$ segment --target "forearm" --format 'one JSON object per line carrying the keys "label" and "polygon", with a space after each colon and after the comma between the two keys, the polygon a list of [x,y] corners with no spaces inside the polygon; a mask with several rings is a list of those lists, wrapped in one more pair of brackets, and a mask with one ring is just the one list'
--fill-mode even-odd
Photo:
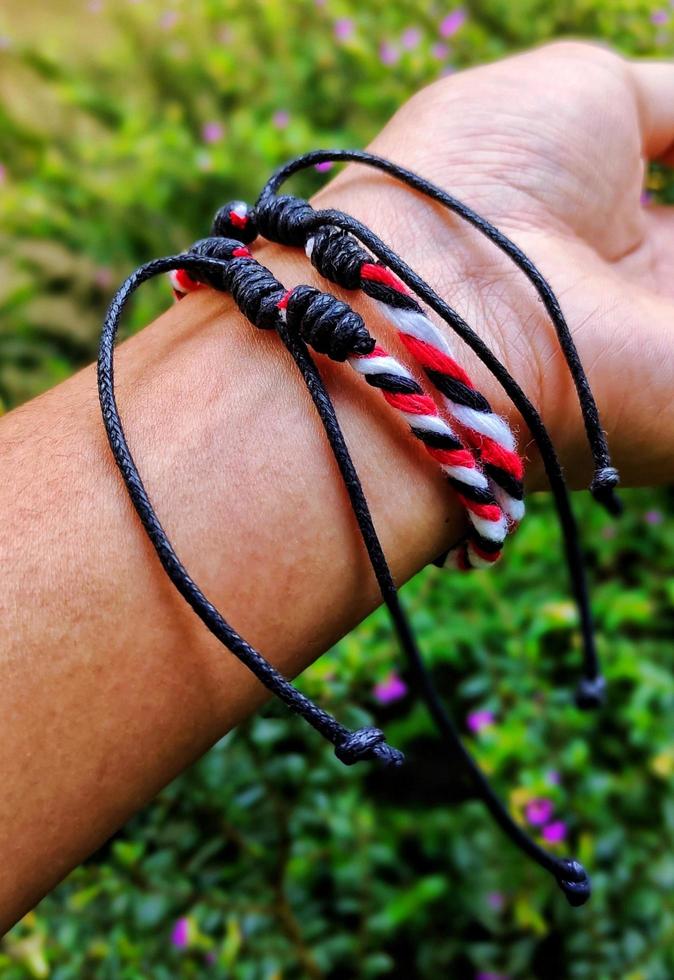
{"label": "forearm", "polygon": [[[113,462],[99,415],[93,366],[2,420],[0,431],[3,479],[0,496],[2,646],[3,786],[0,825],[6,843],[0,888],[1,921],[7,926],[169,780],[262,701],[262,687],[210,635],[169,583],[141,528]],[[274,335],[260,333],[235,312],[231,300],[206,289],[167,311],[158,321],[119,348],[116,375],[120,408],[129,442],[157,511],[188,571],[237,630],[286,673],[294,675],[377,605],[378,593],[334,460],[295,366]],[[381,413],[378,394],[344,368],[322,364],[394,574],[401,583],[460,532],[460,516],[445,482],[395,418]],[[273,251],[266,255],[278,276],[290,282],[309,278]]]}

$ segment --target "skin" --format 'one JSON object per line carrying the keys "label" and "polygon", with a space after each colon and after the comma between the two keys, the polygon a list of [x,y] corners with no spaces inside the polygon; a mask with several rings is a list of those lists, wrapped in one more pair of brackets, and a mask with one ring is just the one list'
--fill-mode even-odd
{"label": "skin", "polygon": [[[209,635],[167,581],[135,517],[109,453],[99,415],[92,367],[0,421],[0,611],[5,628],[2,636],[0,836],[4,843],[0,883],[0,924],[6,929],[174,776],[265,698],[257,682]],[[551,46],[436,82],[401,108],[371,147],[434,180],[490,218],[533,257],[559,295],[595,392],[614,457],[626,485],[670,481],[674,476],[674,416],[669,403],[674,377],[674,214],[639,204],[645,159],[671,158],[674,144],[674,67],[663,64],[631,64],[604,49],[576,43]],[[253,330],[227,298],[205,289],[190,296],[119,349],[117,375],[120,408],[129,440],[158,513],[190,572],[233,625],[288,675],[296,674],[368,613],[380,601],[332,457],[294,367],[274,336]],[[574,484],[589,478],[589,460],[577,406],[553,332],[527,283],[496,250],[459,222],[381,175],[350,166],[314,202],[352,212],[387,240],[480,331],[537,403]],[[438,470],[396,418],[352,371],[320,360],[395,576],[401,584],[462,532],[463,520]],[[456,353],[497,408],[518,428],[532,489],[542,488],[541,468],[526,432],[497,385],[458,342]],[[319,282],[303,257],[265,244],[258,255],[284,283]],[[359,300],[373,334],[396,350],[390,330]]]}

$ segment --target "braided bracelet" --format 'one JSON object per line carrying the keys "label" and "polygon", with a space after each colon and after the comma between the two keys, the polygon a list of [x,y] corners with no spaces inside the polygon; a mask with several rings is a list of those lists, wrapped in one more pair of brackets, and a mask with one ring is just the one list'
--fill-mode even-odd
{"label": "braided bracelet", "polygon": [[[175,293],[180,296],[203,283],[231,293],[243,313],[258,327],[275,329],[300,370],[322,422],[348,492],[351,505],[385,601],[423,697],[451,753],[471,775],[476,791],[503,830],[525,853],[553,875],[572,905],[583,904],[591,892],[585,869],[574,859],[559,859],[547,853],[516,825],[463,745],[440,700],[421,659],[375,531],[365,498],[329,398],[304,341],[337,360],[347,359],[372,384],[381,388],[390,404],[406,415],[413,431],[419,437],[419,418],[427,418],[423,442],[433,450],[432,426],[446,439],[453,433],[422,388],[398,361],[376,346],[360,317],[335,298],[305,285],[288,290],[254,260],[243,242],[251,242],[257,233],[250,215],[239,205],[229,205],[216,214],[213,237],[198,242],[185,254],[152,261],[128,278],[113,299],[103,329],[99,360],[99,394],[110,445],[136,510],[169,578],[210,630],[277,696],[335,745],[336,755],[347,764],[371,757],[396,766],[403,762],[401,753],[387,745],[382,731],[370,727],[351,732],[294,688],[227,624],[182,567],[151,505],[125,439],[114,396],[113,348],[120,317],[127,299],[141,283],[163,272],[171,272]],[[293,213],[295,245],[313,238],[312,258],[316,247],[316,229],[324,228],[322,244],[329,257],[316,267],[326,274],[333,265],[344,268],[340,246],[347,250],[352,241],[338,227],[355,234],[381,261],[373,264],[364,250],[355,257],[360,279],[374,284],[368,293],[391,308],[400,308],[377,292],[378,281],[406,299],[401,305],[410,315],[401,330],[410,339],[406,346],[440,389],[455,417],[465,408],[496,419],[486,403],[467,404],[465,390],[446,384],[439,375],[448,374],[465,389],[471,386],[449,354],[423,321],[435,330],[418,305],[380,262],[385,261],[399,276],[456,329],[483,349],[480,355],[511,394],[529,404],[500,363],[448,306],[368,229],[339,212],[313,212],[309,205],[291,198],[275,198],[267,184],[265,209],[256,208],[257,220],[262,209],[268,221],[286,220],[289,203]],[[460,444],[439,447],[446,452],[463,452],[464,469],[517,501],[518,488],[493,470],[507,471],[495,437],[482,431],[483,441],[474,440],[472,448],[488,470],[489,483],[472,456]],[[564,501],[573,522],[561,470],[543,423],[530,405],[538,424],[536,435],[547,465],[558,480],[556,498],[563,527],[565,518]],[[277,173],[274,179],[318,160],[307,154]],[[464,416],[463,429],[479,434],[479,420]],[[480,557],[473,540],[463,546],[465,555]],[[600,678],[595,668],[593,696],[596,701]],[[511,506],[510,521],[514,524],[522,512]],[[417,328],[422,324],[423,336],[415,335],[412,315]],[[435,342],[435,353],[429,354],[429,337]],[[601,487],[594,492],[608,500]],[[591,620],[585,624],[592,640]],[[586,668],[591,647],[586,646]],[[333,155],[318,151],[322,159]],[[302,220],[296,220],[301,205]]]}

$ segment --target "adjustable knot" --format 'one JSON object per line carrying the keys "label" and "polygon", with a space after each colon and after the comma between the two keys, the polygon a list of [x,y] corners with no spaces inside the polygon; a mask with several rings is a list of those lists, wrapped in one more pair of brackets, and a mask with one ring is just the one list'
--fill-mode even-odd
{"label": "adjustable knot", "polygon": [[405,759],[403,753],[387,744],[385,740],[385,735],[380,729],[372,727],[365,727],[345,734],[344,738],[335,746],[335,754],[340,761],[347,765],[353,765],[358,762],[375,758],[383,765],[396,767],[401,765]]}
{"label": "adjustable knot", "polygon": [[287,299],[286,310],[288,326],[295,329],[306,343],[319,353],[327,354],[334,361],[343,361],[348,357],[355,354],[370,354],[376,344],[366,328],[362,318],[347,305],[331,295],[309,286],[298,286],[290,292]]}
{"label": "adjustable knot", "polygon": [[562,860],[555,877],[559,886],[564,893],[570,905],[574,907],[583,906],[591,896],[591,882],[582,864],[574,859],[568,858]]}
{"label": "adjustable knot", "polygon": [[314,215],[314,210],[306,200],[289,195],[274,196],[270,194],[257,202],[255,209],[255,218],[259,233],[269,240],[283,245],[303,247],[307,238],[306,221]]}
{"label": "adjustable knot", "polygon": [[352,235],[337,226],[323,226],[315,230],[307,243],[307,253],[313,265],[324,277],[346,289],[353,290],[360,286],[360,272],[362,265],[370,260],[369,255]]}
{"label": "adjustable knot", "polygon": [[605,699],[606,689],[606,682],[603,676],[599,675],[593,678],[585,677],[580,680],[577,686],[575,694],[575,700],[578,707],[584,710],[591,710],[602,705]]}
{"label": "adjustable knot", "polygon": [[596,470],[589,490],[596,501],[603,505],[605,509],[614,516],[619,516],[623,510],[621,501],[614,492],[615,488],[620,483],[618,469],[608,466]]}
{"label": "adjustable knot", "polygon": [[216,213],[212,223],[211,232],[213,236],[235,239],[244,244],[248,244],[254,241],[258,233],[254,213],[247,203],[242,201],[232,201],[222,206]]}
{"label": "adjustable knot", "polygon": [[191,276],[198,281],[206,283],[216,289],[229,292],[231,283],[231,271],[229,267],[229,262],[236,257],[236,253],[243,250],[241,243],[235,240],[218,237],[210,237],[195,242],[190,248],[187,254],[191,257],[198,256],[222,261],[223,265],[218,267],[206,264],[202,266],[191,267],[190,272]]}
{"label": "adjustable knot", "polygon": [[253,260],[246,246],[235,240],[222,237],[212,237],[196,242],[190,249],[188,254],[218,259],[223,263],[221,267],[213,267],[206,265],[202,268],[198,267],[193,274],[198,279],[222,291],[230,292],[242,313],[256,326],[262,329],[271,329],[277,325],[279,316],[278,304],[284,293],[284,288],[271,272]]}

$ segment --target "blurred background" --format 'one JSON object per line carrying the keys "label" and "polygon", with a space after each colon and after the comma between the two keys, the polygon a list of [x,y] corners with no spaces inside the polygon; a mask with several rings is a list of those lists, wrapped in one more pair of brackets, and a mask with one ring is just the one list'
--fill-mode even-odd
{"label": "blurred background", "polygon": [[[504,564],[489,576],[447,577],[429,568],[405,589],[405,598],[440,686],[472,747],[522,824],[559,854],[576,853],[592,870],[596,894],[582,911],[570,910],[553,883],[506,842],[459,778],[451,780],[425,713],[411,694],[385,615],[376,614],[303,676],[302,687],[353,726],[375,720],[412,761],[402,786],[367,767],[346,770],[319,739],[273,705],[213,748],[15,927],[0,945],[1,978],[133,978],[218,977],[252,980],[303,978],[612,978],[668,980],[674,975],[674,577],[673,495],[662,490],[625,492],[626,516],[616,525],[581,497],[576,500],[593,580],[599,638],[610,686],[610,704],[601,717],[583,715],[569,700],[580,649],[550,504],[536,500]],[[103,310],[117,282],[143,260],[180,249],[203,234],[217,205],[230,198],[253,199],[272,166],[301,151],[320,146],[364,146],[401,102],[436,77],[557,36],[595,37],[637,56],[671,56],[674,51],[674,4],[644,0],[475,0],[458,4],[343,0],[53,1],[47,4],[3,0],[0,15],[0,405],[7,411],[93,360]],[[129,317],[130,329],[142,326],[170,302],[165,283],[142,290]],[[668,172],[653,168],[642,201],[674,201]],[[312,172],[294,187],[308,195],[326,176]]]}

